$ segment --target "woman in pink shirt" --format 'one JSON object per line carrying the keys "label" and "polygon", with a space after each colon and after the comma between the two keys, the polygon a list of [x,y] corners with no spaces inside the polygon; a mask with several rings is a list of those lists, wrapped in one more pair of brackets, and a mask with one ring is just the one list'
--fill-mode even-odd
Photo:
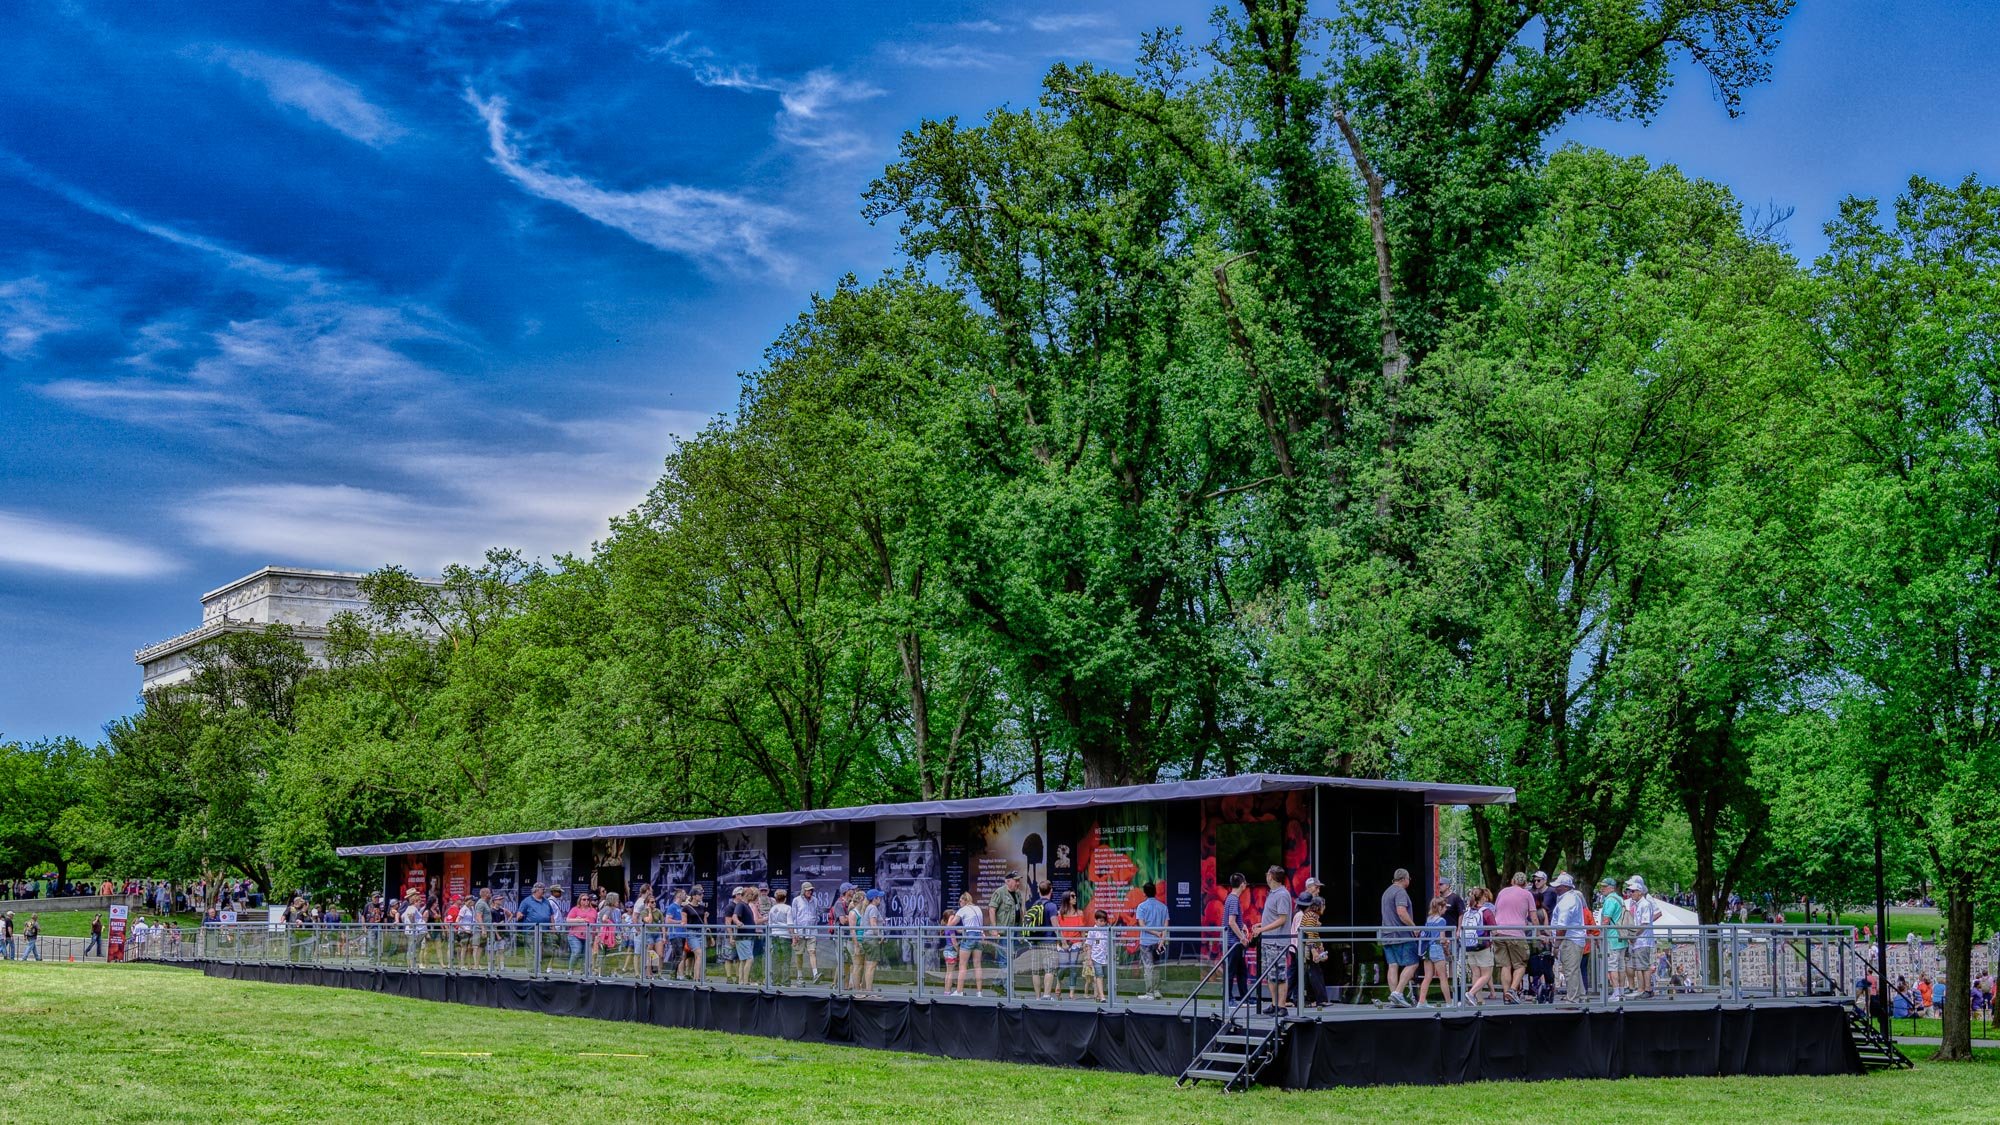
{"label": "woman in pink shirt", "polygon": [[591,895],[586,892],[578,895],[576,903],[567,913],[566,919],[570,924],[568,931],[568,971],[576,972],[580,961],[588,962],[588,938],[597,915]]}

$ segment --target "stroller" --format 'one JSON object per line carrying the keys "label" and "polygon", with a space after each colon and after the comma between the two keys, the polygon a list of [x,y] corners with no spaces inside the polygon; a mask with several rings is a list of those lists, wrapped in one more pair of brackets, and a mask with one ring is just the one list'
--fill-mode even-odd
{"label": "stroller", "polygon": [[1547,949],[1538,949],[1529,955],[1522,991],[1524,999],[1532,998],[1534,1003],[1552,1003],[1555,998],[1555,958],[1553,952]]}

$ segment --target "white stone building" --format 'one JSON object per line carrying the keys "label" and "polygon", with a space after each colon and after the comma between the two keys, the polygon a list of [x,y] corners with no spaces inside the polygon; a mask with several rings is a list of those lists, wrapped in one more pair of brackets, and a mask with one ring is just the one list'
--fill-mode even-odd
{"label": "white stone building", "polygon": [[360,573],[289,567],[266,567],[205,594],[202,598],[202,621],[200,627],[137,650],[134,661],[142,668],[142,688],[147,691],[192,679],[189,650],[223,633],[260,631],[270,624],[289,625],[295,638],[315,662],[323,660],[328,627],[335,613],[364,610],[368,603],[359,590]]}

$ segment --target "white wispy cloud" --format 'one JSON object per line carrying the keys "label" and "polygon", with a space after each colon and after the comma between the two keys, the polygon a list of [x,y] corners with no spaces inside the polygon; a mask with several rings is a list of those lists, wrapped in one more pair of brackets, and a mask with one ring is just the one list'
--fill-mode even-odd
{"label": "white wispy cloud", "polygon": [[773,134],[782,142],[835,159],[845,159],[865,154],[870,148],[866,137],[847,123],[837,112],[838,107],[879,97],[886,92],[870,83],[842,77],[826,67],[815,69],[797,78],[771,77],[746,64],[721,62],[710,49],[694,44],[691,35],[683,32],[652,52],[689,71],[696,81],[709,87],[776,94],[780,107],[773,124]]}
{"label": "white wispy cloud", "polygon": [[734,194],[679,185],[666,185],[625,192],[604,188],[581,177],[552,171],[523,158],[506,123],[507,102],[499,96],[485,98],[469,88],[465,96],[486,125],[492,163],[529,194],[560,204],[657,249],[686,256],[700,264],[741,272],[759,270],[787,276],[794,268],[793,260],[774,245],[774,232],[795,222],[790,212]]}
{"label": "white wispy cloud", "polygon": [[5,150],[0,150],[0,168],[85,211],[173,245],[215,258],[230,268],[266,281],[306,285],[320,283],[324,277],[317,269],[296,266],[234,248],[204,236],[150,220],[136,213],[50,175],[38,167]]}
{"label": "white wispy cloud", "polygon": [[1111,21],[1107,15],[1099,13],[1058,13],[1031,17],[1027,22],[1031,30],[1041,33],[1054,33],[1108,26]]}
{"label": "white wispy cloud", "polygon": [[15,360],[23,360],[35,354],[43,338],[72,330],[78,325],[54,309],[55,300],[47,283],[39,277],[30,276],[0,283],[0,356]]}
{"label": "white wispy cloud", "polygon": [[991,34],[997,34],[1002,32],[1006,29],[999,23],[989,19],[976,20],[959,22],[951,25],[952,30],[972,33]]}
{"label": "white wispy cloud", "polygon": [[106,378],[69,377],[41,384],[41,393],[87,413],[168,428],[289,435],[332,427],[328,409],[360,403],[389,403],[419,390],[435,389],[442,377],[406,350],[415,347],[467,347],[448,326],[424,309],[346,293],[315,291],[273,295],[266,311],[202,330],[191,329],[181,317],[171,317],[139,329],[120,365],[128,373]]}
{"label": "white wispy cloud", "polygon": [[143,543],[68,523],[45,519],[19,512],[0,510],[0,566],[49,571],[82,577],[109,578],[145,578],[172,571],[179,564],[169,556]]}
{"label": "white wispy cloud", "polygon": [[274,104],[303,113],[307,117],[358,142],[380,148],[395,142],[408,132],[388,112],[371,102],[358,86],[321,66],[307,61],[245,49],[215,49],[211,58],[259,87]]}
{"label": "white wispy cloud", "polygon": [[449,563],[475,561],[488,546],[514,546],[536,555],[583,550],[605,534],[610,516],[632,509],[651,487],[674,440],[696,432],[707,418],[682,412],[644,411],[627,416],[545,424],[526,451],[498,452],[487,446],[458,444],[388,447],[371,451],[373,458],[410,481],[403,488],[292,482],[232,486],[211,490],[192,499],[178,515],[198,543],[250,554],[327,565],[370,568],[393,562],[432,572]]}
{"label": "white wispy cloud", "polygon": [[962,44],[942,44],[911,43],[892,45],[886,48],[888,56],[896,62],[925,69],[938,70],[990,70],[1008,62],[1010,57],[999,52]]}
{"label": "white wispy cloud", "polygon": [[[394,296],[314,266],[293,264],[248,252],[196,233],[154,221],[67,184],[2,151],[0,166],[79,208],[184,250],[210,258],[227,268],[255,307],[222,324],[199,325],[187,310],[166,313],[134,330],[125,330],[128,352],[105,377],[67,376],[38,385],[39,392],[90,414],[165,427],[283,435],[323,426],[328,404],[348,404],[368,396],[384,398],[435,385],[441,378],[409,349],[465,349],[471,346],[453,323],[421,302]],[[22,290],[31,301],[38,296],[32,287]]]}

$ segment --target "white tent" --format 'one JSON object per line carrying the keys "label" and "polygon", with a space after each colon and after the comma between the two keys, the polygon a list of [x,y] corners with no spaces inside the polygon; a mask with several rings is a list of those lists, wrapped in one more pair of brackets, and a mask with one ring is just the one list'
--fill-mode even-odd
{"label": "white tent", "polygon": [[1649,896],[1657,915],[1658,924],[1674,926],[1694,926],[1698,924],[1698,917],[1695,912],[1673,904],[1656,896]]}

